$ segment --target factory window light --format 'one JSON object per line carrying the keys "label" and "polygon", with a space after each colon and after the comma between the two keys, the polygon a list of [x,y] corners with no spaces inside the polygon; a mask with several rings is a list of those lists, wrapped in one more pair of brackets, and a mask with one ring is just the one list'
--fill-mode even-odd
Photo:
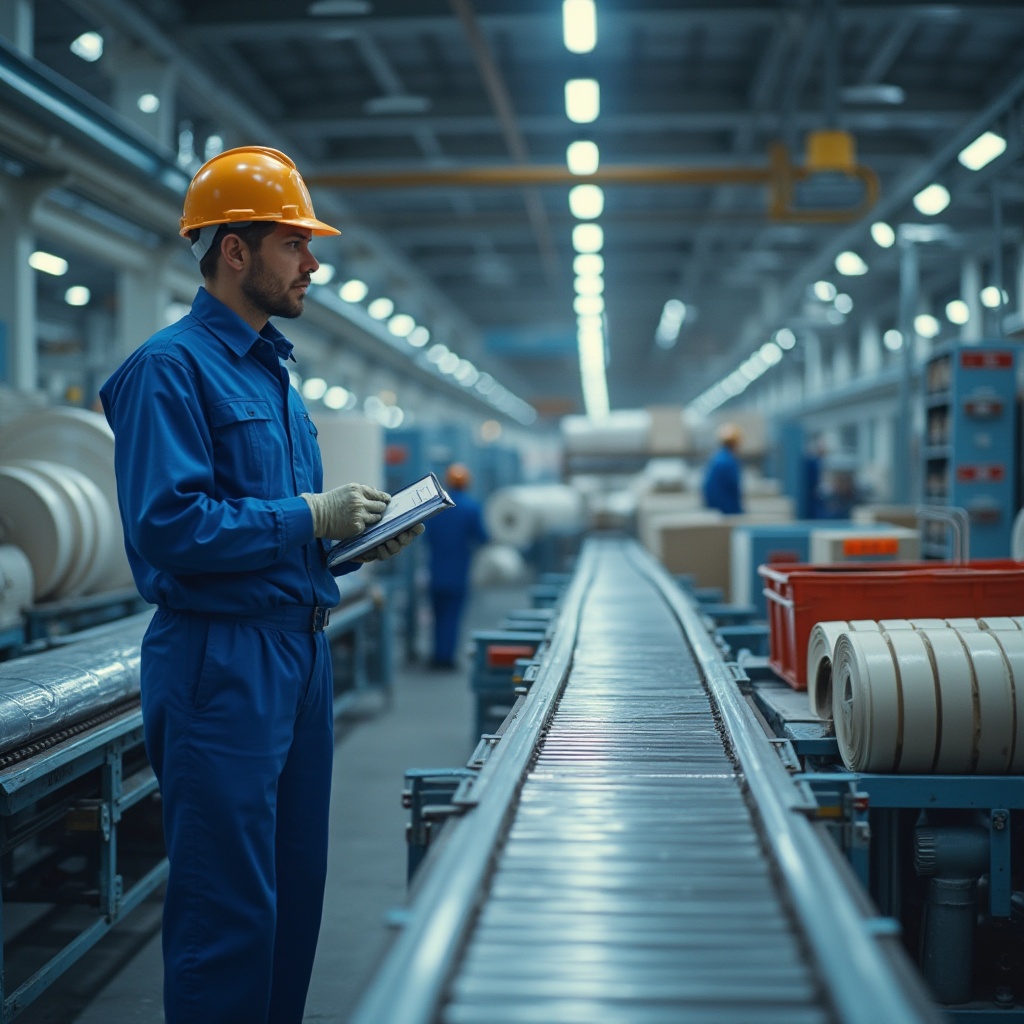
{"label": "factory window light", "polygon": [[33,269],[56,276],[62,276],[68,272],[68,262],[57,256],[38,249],[29,256],[28,263]]}
{"label": "factory window light", "polygon": [[329,284],[334,277],[336,271],[334,266],[329,263],[321,263],[317,270],[311,274],[310,280],[313,284],[322,285]]}
{"label": "factory window light", "polygon": [[603,247],[604,238],[602,228],[596,224],[588,223],[576,225],[573,229],[572,236],[573,247],[576,252],[589,254],[598,253]]}
{"label": "factory window light", "polygon": [[599,275],[603,274],[604,268],[604,258],[600,255],[595,253],[579,254],[574,258],[573,265],[573,269],[576,275],[580,276],[595,275]]}
{"label": "factory window light", "polygon": [[995,309],[1008,302],[1008,296],[1006,292],[993,285],[982,288],[980,295],[980,299],[983,305],[991,309]]}
{"label": "factory window light", "polygon": [[395,336],[404,338],[408,337],[416,326],[414,318],[408,314],[402,313],[398,313],[390,318],[387,325],[390,333]]}
{"label": "factory window light", "polygon": [[585,175],[594,174],[599,168],[599,148],[594,142],[578,140],[570,143],[566,151],[566,160],[567,166],[571,173],[579,175]]}
{"label": "factory window light", "polygon": [[796,343],[796,338],[794,332],[786,326],[777,331],[774,339],[780,348],[785,351],[794,348]]}
{"label": "factory window light", "polygon": [[813,293],[816,298],[824,302],[830,302],[834,300],[837,293],[836,287],[829,282],[823,280],[816,282],[813,286]]}
{"label": "factory window light", "polygon": [[838,293],[834,301],[835,308],[838,312],[845,315],[851,312],[854,304],[851,296],[844,293]]}
{"label": "factory window light", "polygon": [[883,335],[883,343],[887,350],[894,352],[898,351],[902,348],[903,342],[903,338],[901,332],[895,329],[889,329]]}
{"label": "factory window light", "polygon": [[575,279],[574,286],[577,295],[599,295],[603,293],[604,289],[604,282],[602,277],[598,276],[580,276]]}
{"label": "factory window light", "polygon": [[364,282],[358,279],[350,279],[338,288],[338,294],[341,299],[350,303],[357,303],[362,301],[368,293],[368,285]]}
{"label": "factory window light", "polygon": [[888,223],[880,221],[872,224],[870,230],[872,238],[879,247],[886,248],[892,247],[895,243],[896,235],[894,230]]}
{"label": "factory window light", "polygon": [[913,197],[913,203],[916,209],[921,213],[928,216],[934,216],[946,209],[950,202],[950,194],[946,188],[940,184],[934,183],[923,189]]}
{"label": "factory window light", "polygon": [[955,299],[946,304],[945,310],[947,319],[952,323],[958,325],[963,325],[969,322],[970,316],[970,310],[968,305],[963,299]]}
{"label": "factory window light", "polygon": [[73,40],[69,47],[72,53],[87,62],[95,62],[102,56],[104,48],[104,40],[102,35],[93,31],[88,31],[81,34]]}
{"label": "factory window light", "polygon": [[959,162],[968,169],[974,171],[979,170],[1004,153],[1007,147],[1007,142],[1002,136],[990,131],[986,131],[961,151],[958,156]]}
{"label": "factory window light", "polygon": [[566,49],[573,53],[589,53],[595,48],[597,37],[596,14],[594,0],[563,0],[562,8],[563,18],[563,38]]}
{"label": "factory window light", "polygon": [[139,96],[137,100],[138,109],[142,112],[148,114],[157,112],[160,107],[160,100],[154,93],[144,93]]}
{"label": "factory window light", "polygon": [[678,338],[682,324],[686,318],[687,308],[683,302],[677,299],[670,299],[665,302],[655,336],[656,345],[663,348],[669,348],[673,346]]}
{"label": "factory window light", "polygon": [[408,335],[407,340],[411,345],[417,348],[422,348],[427,344],[430,338],[430,333],[429,329],[421,325],[417,325]]}
{"label": "factory window light", "polygon": [[310,377],[303,382],[302,389],[302,397],[315,401],[323,398],[326,393],[328,387],[326,381],[318,377]]}
{"label": "factory window light", "polygon": [[79,285],[69,287],[65,293],[64,299],[67,304],[73,306],[84,306],[88,304],[91,298],[91,292],[87,287]]}
{"label": "factory window light", "polygon": [[860,255],[852,251],[839,252],[835,259],[835,266],[837,271],[844,276],[860,276],[868,273],[868,267]]}
{"label": "factory window light", "polygon": [[573,187],[569,193],[569,205],[571,213],[580,220],[592,220],[600,216],[604,208],[604,196],[603,191],[599,186],[592,184],[582,184]]}
{"label": "factory window light", "polygon": [[373,318],[379,320],[384,320],[391,316],[394,310],[394,302],[386,297],[380,297],[375,299],[368,305],[367,310],[368,314]]}
{"label": "factory window light", "polygon": [[600,111],[600,91],[598,82],[593,79],[573,79],[566,82],[565,87],[565,106],[567,117],[575,123],[589,123],[595,121]]}
{"label": "factory window light", "polygon": [[940,325],[937,319],[930,314],[918,314],[914,319],[914,328],[916,333],[921,336],[927,338],[933,338],[937,336],[940,330]]}
{"label": "factory window light", "polygon": [[327,389],[323,396],[323,401],[324,405],[331,409],[338,410],[343,409],[349,400],[350,392],[340,385],[336,385]]}

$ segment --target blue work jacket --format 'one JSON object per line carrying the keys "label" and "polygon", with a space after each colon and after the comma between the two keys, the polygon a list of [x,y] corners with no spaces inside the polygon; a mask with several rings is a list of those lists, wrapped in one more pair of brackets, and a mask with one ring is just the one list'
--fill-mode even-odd
{"label": "blue work jacket", "polygon": [[717,451],[708,464],[703,483],[704,500],[707,507],[717,509],[725,514],[738,514],[742,513],[741,494],[741,469],[739,461],[735,454],[726,447],[722,447]]}
{"label": "blue work jacket", "polygon": [[429,547],[430,585],[432,589],[453,592],[461,592],[468,589],[469,573],[473,554],[477,546],[488,542],[488,536],[482,518],[481,506],[477,500],[464,492],[454,492],[456,505],[427,521],[425,537]]}
{"label": "blue work jacket", "polygon": [[149,602],[176,610],[239,616],[285,605],[334,606],[340,597],[337,584],[326,566],[327,543],[314,538],[312,513],[300,493],[322,490],[322,466],[315,428],[282,363],[292,357],[292,344],[269,322],[258,334],[229,308],[200,287],[189,314],[151,337],[116,370],[99,391],[105,414],[115,434],[115,470],[128,559],[140,594]]}

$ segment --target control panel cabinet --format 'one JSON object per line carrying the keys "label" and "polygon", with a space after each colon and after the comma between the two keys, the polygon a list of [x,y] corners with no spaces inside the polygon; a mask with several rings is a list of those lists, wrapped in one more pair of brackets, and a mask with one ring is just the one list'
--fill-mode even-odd
{"label": "control panel cabinet", "polygon": [[[960,507],[967,511],[970,524],[970,558],[1009,558],[1016,492],[1015,429],[1017,378],[1017,349],[1012,343],[988,342],[968,345],[959,344],[938,350],[925,364],[925,435],[922,446],[924,499],[927,504]],[[921,553],[928,557],[949,559],[952,553],[948,528],[940,522],[925,522]]]}

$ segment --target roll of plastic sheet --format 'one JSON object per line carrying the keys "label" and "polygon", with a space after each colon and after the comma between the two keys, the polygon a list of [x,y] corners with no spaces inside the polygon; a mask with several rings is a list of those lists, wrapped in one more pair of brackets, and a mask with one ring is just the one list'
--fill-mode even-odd
{"label": "roll of plastic sheet", "polygon": [[487,544],[475,553],[471,568],[471,582],[474,587],[481,587],[507,585],[523,581],[528,573],[522,556],[516,548],[505,544]]}
{"label": "roll of plastic sheet", "polygon": [[918,630],[928,648],[932,664],[936,673],[941,713],[941,722],[938,751],[935,761],[935,771],[948,774],[967,774],[973,770],[976,733],[972,669],[966,650],[957,632],[947,627]]}
{"label": "roll of plastic sheet", "polygon": [[832,718],[832,696],[833,656],[836,642],[841,634],[849,629],[849,623],[841,621],[830,621],[815,624],[811,632],[808,644],[807,669],[808,696],[811,712],[820,719],[827,720]]}
{"label": "roll of plastic sheet", "polygon": [[993,631],[999,631],[1003,630],[1018,631],[1022,629],[1022,619],[1011,617],[993,617],[991,618],[979,618],[977,621],[981,629]]}
{"label": "roll of plastic sheet", "polygon": [[947,627],[954,628],[962,631],[975,632],[983,628],[980,624],[978,619],[974,618],[958,617],[944,620]]}
{"label": "roll of plastic sheet", "polygon": [[844,632],[839,636],[835,646],[833,666],[833,707],[836,735],[841,756],[847,767],[854,771],[888,772],[892,770],[898,756],[900,698],[896,670],[887,638],[882,633],[862,632]]}
{"label": "roll of plastic sheet", "polygon": [[911,629],[899,629],[884,634],[891,651],[897,671],[897,679],[900,695],[900,729],[898,755],[891,770],[912,773],[927,773],[933,770],[938,743],[938,710],[934,673],[928,650],[920,633]]}
{"label": "roll of plastic sheet", "polygon": [[141,639],[152,615],[151,611],[88,632],[88,635],[51,650],[0,663],[0,755],[46,737],[97,714],[138,694]]}
{"label": "roll of plastic sheet", "polygon": [[522,485],[504,488],[495,492],[485,506],[485,521],[492,540],[524,549],[543,536],[576,533],[582,531],[584,524],[583,500],[580,494],[568,485],[553,484],[549,485]]}
{"label": "roll of plastic sheet", "polygon": [[566,416],[562,418],[561,425],[562,438],[566,454],[571,455],[646,454],[649,450],[651,427],[651,415],[646,409],[615,411],[598,421],[585,416]]}
{"label": "roll of plastic sheet", "polygon": [[1017,629],[991,630],[990,635],[1001,648],[1009,670],[1010,683],[1013,693],[1013,744],[1009,772],[1015,774],[1024,773],[1024,631]]}
{"label": "roll of plastic sheet", "polygon": [[32,566],[26,554],[18,547],[8,544],[0,544],[0,628],[4,629],[20,625],[23,613],[32,603],[34,588],[34,580]]}
{"label": "roll of plastic sheet", "polygon": [[324,491],[356,481],[382,490],[384,482],[384,430],[379,422],[361,416],[326,411],[319,411],[311,417],[316,428],[323,466]]}
{"label": "roll of plastic sheet", "polygon": [[971,771],[981,774],[1005,774],[1008,770],[1013,756],[1015,704],[1013,679],[1002,648],[988,631],[956,629],[971,661],[974,696],[976,747]]}

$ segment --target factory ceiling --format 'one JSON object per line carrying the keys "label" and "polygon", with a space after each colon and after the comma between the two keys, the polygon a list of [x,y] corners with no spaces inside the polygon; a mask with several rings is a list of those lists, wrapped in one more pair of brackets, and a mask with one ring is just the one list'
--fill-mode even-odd
{"label": "factory ceiling", "polygon": [[[872,238],[873,223],[943,225],[920,250],[921,289],[946,330],[955,330],[940,313],[961,292],[963,259],[976,256],[984,286],[1015,271],[1024,207],[1021,112],[1024,107],[1024,7],[1017,0],[951,3],[845,0],[742,3],[731,0],[597,0],[597,42],[591,52],[570,52],[563,40],[563,5],[555,0],[248,0],[51,0],[36,4],[35,59],[110,105],[127,69],[168,68],[174,96],[173,146],[195,160],[213,135],[228,145],[267,143],[289,151],[308,178],[318,211],[330,211],[344,234],[321,242],[316,255],[338,267],[334,285],[358,277],[430,329],[547,415],[584,410],[577,345],[574,227],[593,222],[603,230],[603,293],[611,407],[690,402],[785,327],[796,340],[783,359],[798,362],[805,333],[854,345],[867,319],[881,331],[897,326],[900,248]],[[579,78],[599,83],[599,111],[593,120],[571,121],[566,112],[566,83]],[[977,172],[958,162],[959,151],[987,130],[1007,140],[1006,151]],[[600,161],[590,176],[569,173],[566,149],[574,142],[595,143]],[[928,217],[914,208],[913,197],[934,182],[952,195],[947,209]],[[104,33],[108,49],[101,60],[83,61],[68,47],[87,30]],[[813,298],[813,284],[824,279],[847,297],[836,310],[833,296]],[[843,276],[834,262],[840,252],[855,253],[844,266],[861,272]],[[603,192],[578,193],[570,207],[570,188],[596,184]]]}

